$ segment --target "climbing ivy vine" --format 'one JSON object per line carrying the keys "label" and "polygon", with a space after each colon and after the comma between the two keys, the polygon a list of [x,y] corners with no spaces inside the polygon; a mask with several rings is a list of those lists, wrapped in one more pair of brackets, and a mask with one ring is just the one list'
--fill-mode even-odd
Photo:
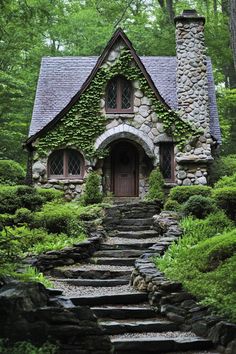
{"label": "climbing ivy vine", "polygon": [[151,102],[158,117],[163,124],[165,131],[173,136],[180,150],[185,146],[187,140],[200,135],[200,132],[189,123],[182,120],[177,113],[167,109],[155,96],[147,81],[138,67],[136,66],[130,53],[127,49],[123,49],[120,55],[113,65],[103,66],[99,68],[95,76],[89,86],[80,97],[78,101],[62,119],[49,131],[44,134],[44,136],[40,137],[36,144],[37,150],[39,156],[46,156],[48,152],[60,147],[66,147],[73,146],[84,152],[85,156],[89,159],[97,156],[101,156],[102,152],[95,151],[94,144],[98,136],[102,134],[105,130],[106,117],[101,112],[100,102],[104,95],[106,83],[113,77],[120,74],[124,75],[127,79],[132,81],[136,80],[139,81],[140,88],[144,95],[151,99]]}

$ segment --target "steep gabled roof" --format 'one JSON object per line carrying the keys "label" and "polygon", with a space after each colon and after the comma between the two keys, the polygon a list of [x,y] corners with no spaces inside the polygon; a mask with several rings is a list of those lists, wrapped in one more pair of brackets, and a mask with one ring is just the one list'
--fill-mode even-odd
{"label": "steep gabled roof", "polygon": [[[61,119],[71,108],[78,100],[81,95],[87,88],[90,84],[99,69],[106,59],[112,49],[117,42],[121,40],[125,43],[126,46],[129,50],[136,64],[139,68],[147,80],[149,84],[156,96],[158,100],[160,100],[167,109],[171,109],[160,94],[152,79],[141,60],[137,54],[130,41],[121,28],[118,28],[110,40],[95,64],[86,80],[82,84],[82,85],[76,94],[72,98],[65,107],[64,106],[57,115],[38,131],[36,132],[28,139],[27,144],[33,141],[40,135],[49,129]],[[33,112],[33,121],[35,112]],[[32,128],[29,132],[32,133]],[[36,91],[38,92],[39,87]]]}
{"label": "steep gabled roof", "polygon": [[[99,67],[103,62],[116,41],[122,39],[132,52],[132,55],[152,87],[158,98],[169,108],[176,110],[178,109],[176,89],[176,57],[138,57],[130,42],[122,30],[117,30],[100,57],[47,57],[42,59],[31,124],[30,127],[28,143],[35,140],[38,136],[56,123],[70,109],[90,83]],[[221,136],[217,109],[212,68],[210,59],[208,57],[207,64],[208,90],[210,119],[210,128],[212,136],[216,139],[218,143],[221,143]]]}

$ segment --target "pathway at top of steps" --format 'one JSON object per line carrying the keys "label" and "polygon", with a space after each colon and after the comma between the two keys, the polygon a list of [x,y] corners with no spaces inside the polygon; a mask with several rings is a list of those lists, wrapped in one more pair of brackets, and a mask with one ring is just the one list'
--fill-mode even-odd
{"label": "pathway at top of steps", "polygon": [[208,340],[198,337],[192,333],[179,331],[179,326],[160,315],[149,305],[147,293],[138,292],[129,283],[135,260],[150,247],[162,238],[153,228],[152,215],[156,213],[155,204],[139,203],[142,205],[134,204],[128,206],[118,206],[108,211],[108,217],[106,221],[108,238],[103,241],[99,250],[84,264],[54,268],[51,272],[51,279],[54,283],[55,287],[63,290],[64,295],[68,296],[75,305],[86,305],[91,307],[105,333],[109,335],[114,347],[114,354],[133,354],[166,353],[213,354],[217,352],[211,351],[212,343]]}

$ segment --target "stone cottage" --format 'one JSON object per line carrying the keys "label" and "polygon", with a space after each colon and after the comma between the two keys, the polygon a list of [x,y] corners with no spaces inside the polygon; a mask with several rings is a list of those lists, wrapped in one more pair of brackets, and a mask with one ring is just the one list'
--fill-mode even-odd
{"label": "stone cottage", "polygon": [[168,186],[175,185],[207,184],[209,164],[213,161],[214,151],[221,141],[211,62],[205,55],[204,38],[204,17],[199,16],[194,10],[185,10],[182,15],[175,18],[176,30],[176,57],[139,57],[125,33],[120,28],[116,31],[99,57],[47,57],[42,59],[32,119],[28,139],[25,145],[29,154],[28,175],[34,185],[49,188],[53,187],[64,190],[67,197],[72,198],[81,194],[86,176],[91,169],[97,171],[101,176],[102,189],[105,193],[110,192],[119,197],[143,197],[147,190],[147,180],[152,169],[159,165]]}

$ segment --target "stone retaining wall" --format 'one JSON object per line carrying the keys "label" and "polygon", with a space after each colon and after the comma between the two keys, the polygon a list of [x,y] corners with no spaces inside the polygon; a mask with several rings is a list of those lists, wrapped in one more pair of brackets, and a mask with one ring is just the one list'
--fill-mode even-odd
{"label": "stone retaining wall", "polygon": [[12,344],[18,341],[29,341],[35,345],[39,346],[47,341],[57,344],[59,348],[56,354],[68,354],[72,353],[81,354],[108,354],[112,353],[112,346],[109,339],[98,325],[96,317],[88,307],[75,307],[69,299],[60,296],[61,292],[57,290],[49,290],[39,283],[21,283],[13,281],[0,287],[0,337],[6,339]]}
{"label": "stone retaining wall", "polygon": [[[192,331],[198,335],[211,339],[221,353],[228,354],[234,354],[236,351],[236,325],[228,322],[226,318],[212,314],[212,310],[208,307],[199,304],[194,296],[183,289],[182,284],[178,282],[168,280],[163,273],[158,270],[150,258],[150,254],[146,252],[135,262],[135,269],[132,274],[131,284],[139,290],[149,292],[149,303],[157,308],[160,312],[171,320],[179,324],[180,329]],[[155,217],[154,223],[156,228],[163,237],[160,240],[156,245],[150,248],[155,249],[157,255],[163,255],[171,243],[177,240],[181,234],[181,230],[178,224],[178,214],[171,212],[162,212],[160,215]]]}

